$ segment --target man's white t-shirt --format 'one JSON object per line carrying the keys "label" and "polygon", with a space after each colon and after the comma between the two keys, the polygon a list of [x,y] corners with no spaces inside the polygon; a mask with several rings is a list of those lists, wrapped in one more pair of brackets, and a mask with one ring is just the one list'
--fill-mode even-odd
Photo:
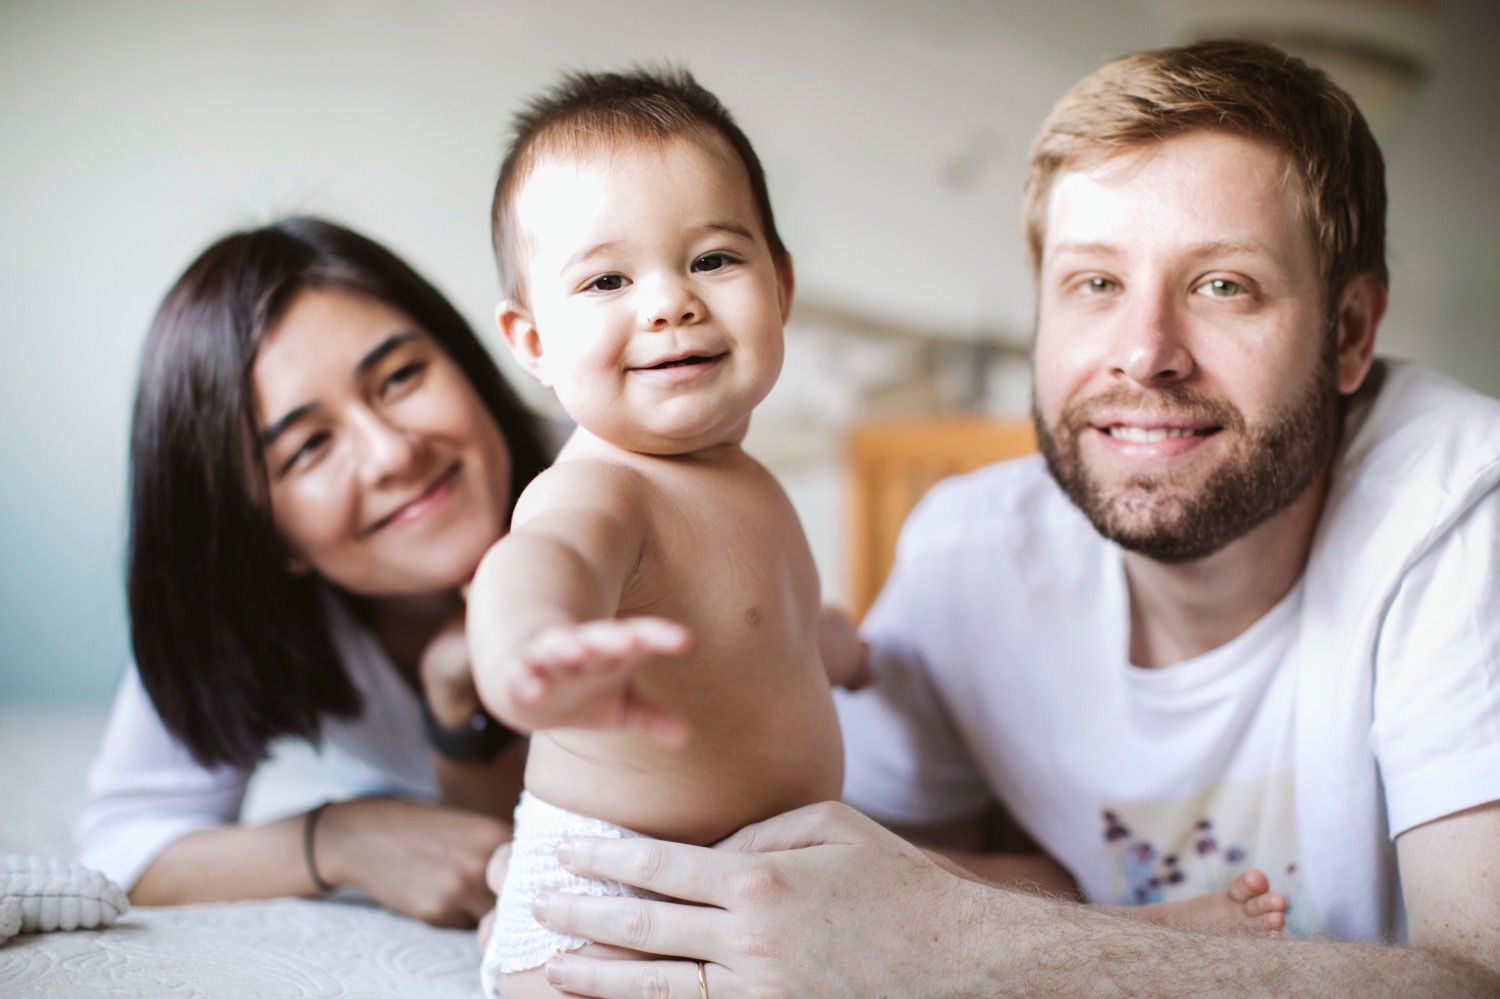
{"label": "man's white t-shirt", "polygon": [[1091,902],[1129,905],[1223,891],[1237,873],[1256,865],[1291,899],[1291,932],[1374,939],[1405,938],[1393,838],[1416,825],[1500,798],[1500,403],[1415,366],[1386,362],[1351,405],[1322,520],[1302,580],[1258,621],[1227,644],[1186,662],[1148,671],[1129,664],[1129,608],[1120,549],[1100,537],[1049,477],[1039,456],[998,465],[941,484],[925,498],[904,528],[893,573],[862,627],[874,650],[878,682],[871,690],[839,697],[847,755],[845,798],[878,819],[905,824],[938,823],[1000,800],[1028,833],[1072,873]]}

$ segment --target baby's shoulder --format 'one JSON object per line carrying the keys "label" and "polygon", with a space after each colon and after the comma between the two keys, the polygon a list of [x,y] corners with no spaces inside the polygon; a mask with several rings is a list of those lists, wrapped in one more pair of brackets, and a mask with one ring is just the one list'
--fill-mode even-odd
{"label": "baby's shoulder", "polygon": [[523,491],[516,504],[515,518],[522,520],[546,511],[587,509],[621,511],[650,511],[656,487],[649,475],[627,463],[596,457],[581,457],[560,461],[539,473]]}

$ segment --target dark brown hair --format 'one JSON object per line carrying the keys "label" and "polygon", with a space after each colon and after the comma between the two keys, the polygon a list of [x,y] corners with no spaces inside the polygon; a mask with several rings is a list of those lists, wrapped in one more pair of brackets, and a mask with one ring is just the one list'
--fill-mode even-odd
{"label": "dark brown hair", "polygon": [[287,552],[271,523],[264,469],[255,447],[250,374],[260,344],[301,290],[332,286],[373,297],[410,316],[461,368],[497,423],[509,447],[512,465],[510,503],[547,462],[534,422],[464,319],[436,289],[388,249],[346,228],[316,218],[296,217],[221,238],[194,260],[163,299],[144,346],[132,428],[127,586],[133,650],[140,676],[165,726],[204,765],[252,766],[265,758],[269,741],[285,735],[317,740],[324,715],[355,716],[361,700],[331,643],[314,578],[287,573]]}
{"label": "dark brown hair", "polygon": [[512,140],[499,172],[491,208],[492,241],[506,297],[523,302],[526,294],[521,237],[514,220],[513,202],[534,166],[546,155],[581,153],[625,142],[660,143],[679,137],[719,136],[742,162],[769,249],[778,261],[788,254],[776,228],[763,169],[753,147],[722,103],[685,70],[639,68],[621,73],[569,72],[555,87],[532,99],[512,121]]}
{"label": "dark brown hair", "polygon": [[1382,284],[1389,283],[1385,259],[1386,190],[1382,155],[1354,101],[1320,70],[1272,46],[1257,42],[1224,40],[1133,54],[1113,61],[1077,83],[1054,107],[1032,146],[1023,200],[1023,221],[1032,274],[1040,273],[1049,192],[1057,172],[1089,157],[1105,158],[1196,131],[1218,131],[1267,143],[1287,156],[1302,215],[1315,241],[1328,307],[1333,308],[1347,282],[1360,273],[1373,273]]}

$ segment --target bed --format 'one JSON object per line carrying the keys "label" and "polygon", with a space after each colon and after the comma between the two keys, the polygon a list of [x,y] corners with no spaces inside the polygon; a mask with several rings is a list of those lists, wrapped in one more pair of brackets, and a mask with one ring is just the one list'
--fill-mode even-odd
{"label": "bed", "polygon": [[[78,999],[268,997],[477,999],[479,957],[472,932],[439,929],[392,914],[359,899],[288,900],[131,909],[112,928],[22,935],[0,944],[0,995],[8,999]],[[0,705],[0,752],[10,764],[0,778],[0,852],[71,859],[71,827],[82,800],[86,770],[97,745],[105,715],[104,708],[61,708]],[[329,763],[308,750],[288,749],[254,781],[246,803],[246,817],[284,815],[318,799],[332,778]]]}

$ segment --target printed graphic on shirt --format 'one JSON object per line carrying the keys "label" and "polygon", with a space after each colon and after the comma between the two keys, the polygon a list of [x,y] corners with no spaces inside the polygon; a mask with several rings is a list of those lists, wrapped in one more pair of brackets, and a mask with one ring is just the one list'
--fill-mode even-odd
{"label": "printed graphic on shirt", "polygon": [[1234,878],[1252,866],[1264,871],[1272,888],[1288,898],[1287,936],[1307,937],[1317,932],[1315,913],[1306,894],[1298,865],[1295,805],[1290,771],[1259,780],[1223,782],[1189,799],[1150,801],[1105,800],[1102,810],[1102,838],[1109,856],[1111,898],[1099,902],[1120,905],[1137,905],[1186,899],[1227,890]]}

